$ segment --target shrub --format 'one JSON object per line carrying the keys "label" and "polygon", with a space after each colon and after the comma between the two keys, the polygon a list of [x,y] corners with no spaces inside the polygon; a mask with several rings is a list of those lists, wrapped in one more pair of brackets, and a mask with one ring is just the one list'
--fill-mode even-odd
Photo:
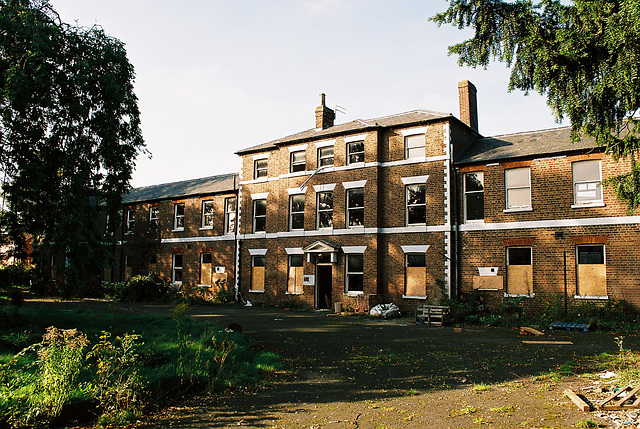
{"label": "shrub", "polygon": [[35,273],[34,269],[26,264],[19,263],[2,267],[0,267],[0,289],[8,290],[13,287],[29,288],[32,282],[35,278]]}
{"label": "shrub", "polygon": [[176,291],[156,273],[149,273],[151,274],[134,276],[126,282],[110,283],[103,284],[104,296],[122,301],[129,302],[169,301],[177,296]]}

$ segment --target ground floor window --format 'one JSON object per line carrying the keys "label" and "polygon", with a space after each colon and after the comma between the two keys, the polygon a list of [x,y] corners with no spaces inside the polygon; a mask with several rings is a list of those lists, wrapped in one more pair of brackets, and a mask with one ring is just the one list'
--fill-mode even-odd
{"label": "ground floor window", "polygon": [[514,295],[529,295],[533,294],[533,276],[532,251],[532,247],[509,247],[506,249],[507,271],[507,294]]}
{"label": "ground floor window", "polygon": [[298,255],[289,255],[288,260],[289,265],[288,274],[288,285],[287,292],[290,294],[303,294],[303,263],[304,255],[300,254]]}
{"label": "ground floor window", "polygon": [[251,288],[251,291],[259,291],[261,292],[265,290],[265,255],[253,255],[252,258]]}
{"label": "ground floor window", "polygon": [[405,253],[405,296],[414,297],[426,297],[426,253]]}
{"label": "ground floor window", "polygon": [[584,297],[607,297],[606,277],[605,245],[580,245],[576,246],[577,262],[576,278],[577,282],[577,295]]}
{"label": "ground floor window", "polygon": [[213,268],[212,259],[212,253],[200,253],[200,276],[199,285],[212,285],[212,272]]}
{"label": "ground floor window", "polygon": [[363,293],[363,279],[364,275],[363,262],[363,254],[347,254],[346,257],[346,286],[345,284],[346,293]]}
{"label": "ground floor window", "polygon": [[183,278],[183,254],[177,253],[179,254],[173,254],[172,273],[172,283],[182,284]]}

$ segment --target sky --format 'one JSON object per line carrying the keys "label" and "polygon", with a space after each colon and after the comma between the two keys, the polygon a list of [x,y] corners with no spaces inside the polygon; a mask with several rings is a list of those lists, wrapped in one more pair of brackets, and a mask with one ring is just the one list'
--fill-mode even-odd
{"label": "sky", "polygon": [[336,123],[376,118],[421,108],[459,115],[457,82],[469,79],[478,89],[479,130],[486,136],[558,127],[554,117],[544,98],[538,95],[507,91],[509,71],[504,64],[492,64],[487,70],[458,67],[456,56],[448,56],[447,47],[471,37],[471,33],[448,26],[438,27],[428,18],[448,8],[447,0],[76,0],[50,0],[63,21],[89,27],[98,24],[110,35],[124,42],[129,59],[136,71],[135,89],[141,112],[143,136],[151,156],[139,155],[131,185],[137,187],[240,171],[240,160],[235,151],[316,127],[314,110],[325,92],[328,107],[342,106],[346,113],[336,113]]}

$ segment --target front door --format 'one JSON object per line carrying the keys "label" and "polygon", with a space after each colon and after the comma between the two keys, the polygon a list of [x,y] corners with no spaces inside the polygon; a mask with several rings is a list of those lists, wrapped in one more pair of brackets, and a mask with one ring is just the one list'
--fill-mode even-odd
{"label": "front door", "polygon": [[327,309],[331,308],[332,304],[331,294],[332,290],[332,265],[330,264],[317,263],[316,268],[316,307],[319,309]]}

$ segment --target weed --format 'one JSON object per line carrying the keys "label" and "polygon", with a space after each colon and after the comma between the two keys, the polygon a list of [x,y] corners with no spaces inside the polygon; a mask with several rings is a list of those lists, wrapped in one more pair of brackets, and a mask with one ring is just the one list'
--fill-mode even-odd
{"label": "weed", "polygon": [[489,411],[495,412],[501,414],[510,414],[514,412],[516,408],[512,405],[508,405],[506,406],[490,408]]}
{"label": "weed", "polygon": [[468,415],[473,414],[477,412],[477,410],[474,406],[467,405],[463,407],[464,408],[451,410],[448,415],[450,418],[459,416],[464,415]]}
{"label": "weed", "polygon": [[600,427],[600,425],[594,421],[590,419],[585,419],[577,422],[576,425],[577,428],[585,429],[588,428],[596,428]]}
{"label": "weed", "polygon": [[472,417],[473,422],[476,424],[481,425],[488,424],[492,423],[487,419],[481,416],[477,416],[479,417]]}
{"label": "weed", "polygon": [[473,385],[472,389],[475,393],[479,393],[491,390],[491,386],[487,384],[483,383],[478,383],[480,384],[474,384],[474,387]]}

